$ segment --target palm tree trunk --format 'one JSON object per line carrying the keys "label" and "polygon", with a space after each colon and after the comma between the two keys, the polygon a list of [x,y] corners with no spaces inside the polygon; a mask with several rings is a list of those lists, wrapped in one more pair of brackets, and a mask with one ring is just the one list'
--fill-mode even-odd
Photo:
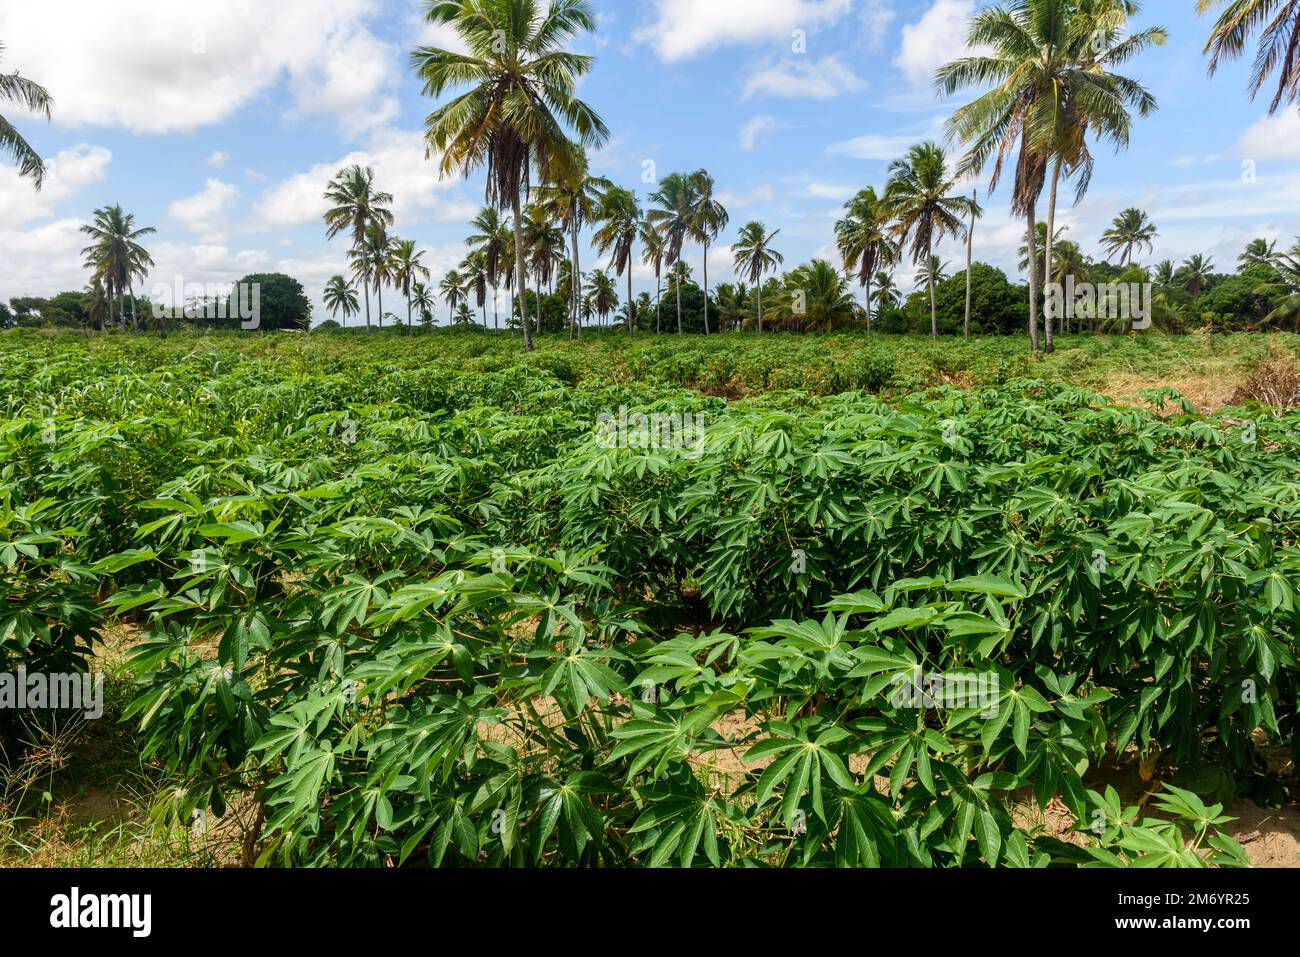
{"label": "palm tree trunk", "polygon": [[762,290],[762,280],[760,275],[757,289],[758,307],[758,314],[757,331],[760,336],[763,330],[763,313]]}
{"label": "palm tree trunk", "polygon": [[707,240],[703,244],[704,253],[703,260],[704,294],[704,332],[706,336],[710,334],[709,321],[709,307],[708,296],[709,290],[708,273],[708,269],[707,265],[709,244]]}
{"label": "palm tree trunk", "polygon": [[871,297],[872,279],[869,275],[864,286],[865,293],[866,331],[869,337],[872,333],[872,316]]}
{"label": "palm tree trunk", "polygon": [[932,246],[931,241],[927,240],[927,255],[926,260],[928,267],[928,283],[931,311],[931,319],[932,341],[937,342],[937,307],[935,289],[935,265],[933,261]]}
{"label": "palm tree trunk", "polygon": [[571,240],[573,257],[570,281],[571,290],[570,303],[570,339],[574,340],[577,336],[577,323],[579,306],[578,293],[580,282],[579,238],[577,216],[575,215],[571,222]]}
{"label": "palm tree trunk", "polygon": [[409,288],[406,293],[406,296],[408,304],[408,321],[407,326],[408,330],[413,329],[412,312],[412,305],[410,291]]}
{"label": "palm tree trunk", "polygon": [[[1044,262],[1045,269],[1044,288],[1054,280],[1053,248],[1054,244],[1054,226],[1059,182],[1061,171],[1061,161],[1059,157],[1055,161],[1049,201],[1048,221]],[[1045,295],[1044,305],[1045,351],[1048,355],[1054,353],[1054,319],[1052,307],[1053,296]]]}
{"label": "palm tree trunk", "polygon": [[1036,203],[1029,201],[1027,215],[1029,224],[1027,244],[1029,277],[1029,328],[1032,352],[1039,352],[1038,305],[1038,268],[1036,236]]}
{"label": "palm tree trunk", "polygon": [[662,288],[661,277],[657,272],[656,277],[656,335],[661,335],[661,308]]}
{"label": "palm tree trunk", "polygon": [[[519,195],[517,190],[512,198],[514,219],[513,225],[516,253],[515,259],[516,285],[522,291],[526,290],[526,283],[524,275],[523,256],[519,252],[524,249],[521,218],[521,204]],[[525,352],[534,352],[532,337],[528,318],[526,296],[521,294],[519,302]]]}
{"label": "palm tree trunk", "polygon": [[680,277],[676,283],[677,324],[677,334],[682,336],[682,316],[681,293],[681,284]]}
{"label": "palm tree trunk", "polygon": [[131,299],[132,311],[132,327],[133,333],[138,334],[140,330],[139,326],[138,311],[138,307],[133,289],[133,282],[128,282],[128,291]]}
{"label": "palm tree trunk", "polygon": [[631,251],[629,251],[629,259],[627,265],[627,277],[628,297],[627,301],[628,315],[628,323],[629,339],[634,338],[634,310],[632,286],[632,266]]}
{"label": "palm tree trunk", "polygon": [[364,292],[367,330],[368,334],[372,332],[371,323],[371,317],[369,295],[369,290],[368,279],[364,284]]}
{"label": "palm tree trunk", "polygon": [[964,327],[964,337],[967,342],[970,338],[970,325],[972,306],[972,277],[973,255],[973,239],[975,227],[975,206],[978,200],[978,190],[975,190],[972,203],[971,216],[971,221],[968,231],[968,239],[966,281],[966,297]]}

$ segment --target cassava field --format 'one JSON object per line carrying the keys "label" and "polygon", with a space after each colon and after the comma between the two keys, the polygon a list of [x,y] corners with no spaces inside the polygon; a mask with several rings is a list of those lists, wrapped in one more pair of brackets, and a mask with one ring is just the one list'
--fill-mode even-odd
{"label": "cassava field", "polygon": [[588,334],[578,343],[546,338],[526,357],[515,337],[481,334],[138,337],[19,334],[0,335],[0,671],[104,673],[104,717],[5,718],[0,853],[5,864],[519,865],[1029,866],[1294,864],[1300,501],[1296,358],[1300,336],[1064,338],[1050,358],[1027,356],[1022,342],[730,335],[689,341]]}

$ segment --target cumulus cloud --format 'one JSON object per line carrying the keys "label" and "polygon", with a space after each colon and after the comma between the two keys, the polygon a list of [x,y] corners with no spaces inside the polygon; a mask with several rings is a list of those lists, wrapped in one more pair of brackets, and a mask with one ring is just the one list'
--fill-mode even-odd
{"label": "cumulus cloud", "polygon": [[893,61],[913,84],[929,85],[937,69],[946,63],[970,53],[966,43],[970,21],[975,9],[975,0],[935,0],[917,22],[903,25],[901,49]]}
{"label": "cumulus cloud", "polygon": [[733,209],[743,208],[760,202],[769,203],[774,200],[775,195],[771,186],[766,184],[746,193],[726,191],[719,193],[718,199],[725,207]]}
{"label": "cumulus cloud", "polygon": [[695,0],[653,0],[653,19],[636,31],[636,39],[652,46],[663,61],[671,62],[684,60],[726,43],[749,43],[766,40],[791,40],[794,30],[811,31],[838,20],[850,10],[853,0],[710,0],[706,3]]}
{"label": "cumulus cloud", "polygon": [[1264,117],[1245,130],[1238,144],[1238,149],[1242,157],[1249,159],[1300,159],[1300,113],[1287,110],[1277,115]]}
{"label": "cumulus cloud", "polygon": [[206,181],[204,189],[198,193],[172,202],[167,209],[168,216],[177,221],[193,234],[209,241],[223,240],[230,230],[234,205],[240,194],[239,188],[214,177]]}
{"label": "cumulus cloud", "polygon": [[291,115],[337,114],[345,125],[355,126],[372,106],[378,121],[393,112],[384,94],[397,80],[397,57],[370,58],[388,48],[366,29],[365,18],[378,10],[376,0],[201,0],[160,4],[153,0],[116,0],[112,3],[88,3],[83,0],[43,0],[39,3],[0,4],[0,34],[9,40],[9,64],[48,87],[56,102],[54,119],[57,124],[119,126],[141,134],[189,131],[226,120],[255,96],[287,77],[296,99]]}
{"label": "cumulus cloud", "polygon": [[742,149],[748,151],[755,149],[760,136],[777,132],[781,127],[779,121],[771,115],[759,115],[744,124],[739,131],[739,144]]}
{"label": "cumulus cloud", "polygon": [[375,171],[377,188],[394,195],[393,211],[398,221],[398,229],[406,228],[425,217],[436,218],[444,203],[442,195],[457,185],[458,178],[440,179],[437,159],[425,160],[423,135],[418,131],[384,129],[375,131],[367,148],[351,152],[333,161],[318,164],[271,187],[255,206],[252,225],[255,229],[274,230],[320,222],[328,206],[323,196],[328,183],[342,168],[355,164],[372,167]]}
{"label": "cumulus cloud", "polygon": [[747,99],[757,94],[776,97],[830,99],[845,93],[861,91],[868,85],[836,56],[832,55],[814,61],[807,58],[800,58],[762,66],[745,79],[742,98]]}
{"label": "cumulus cloud", "polygon": [[47,173],[43,189],[37,193],[30,179],[20,177],[16,167],[6,163],[0,163],[0,228],[14,226],[32,220],[54,215],[60,205],[86,187],[103,180],[113,154],[105,147],[82,144],[62,151],[46,161]]}

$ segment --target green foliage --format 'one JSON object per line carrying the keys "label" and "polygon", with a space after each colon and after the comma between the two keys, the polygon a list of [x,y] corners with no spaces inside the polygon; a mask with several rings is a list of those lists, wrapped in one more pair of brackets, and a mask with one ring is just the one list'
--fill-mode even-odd
{"label": "green foliage", "polygon": [[[1269,776],[1254,739],[1295,748],[1299,495],[1295,483],[1298,414],[1237,411],[1220,418],[1148,412],[1115,405],[1085,390],[1025,379],[970,393],[942,387],[889,401],[856,390],[976,355],[974,349],[859,347],[860,337],[718,336],[682,343],[670,338],[604,354],[604,337],[519,359],[509,336],[444,332],[412,339],[234,337],[190,343],[6,336],[0,345],[0,451],[4,661],[86,663],[100,617],[126,619],[140,639],[130,653],[140,692],[128,709],[151,756],[188,782],[180,804],[221,812],[241,794],[265,807],[261,862],[316,865],[989,866],[1241,864],[1215,801]],[[697,449],[610,447],[595,432],[599,417],[622,408],[702,417],[704,441]],[[1110,794],[1089,794],[1089,770],[1139,751],[1165,762],[1160,818],[1139,819]],[[1083,847],[1017,827],[1013,804],[1025,797],[1042,805],[1059,797],[1079,820]],[[982,683],[985,699],[914,702],[896,692],[924,676],[958,674]],[[687,376],[772,390],[733,404],[680,387]],[[722,751],[745,756],[739,768],[709,770]]]}

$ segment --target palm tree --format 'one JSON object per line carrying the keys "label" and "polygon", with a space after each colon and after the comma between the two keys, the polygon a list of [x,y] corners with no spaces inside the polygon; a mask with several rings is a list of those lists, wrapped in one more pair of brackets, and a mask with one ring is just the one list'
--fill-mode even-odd
{"label": "palm tree", "polygon": [[716,286],[715,293],[719,310],[719,329],[726,325],[738,329],[742,327],[749,316],[749,288],[743,283],[734,285],[730,283],[723,283]]}
{"label": "palm tree", "polygon": [[1300,240],[1289,253],[1277,255],[1273,263],[1279,281],[1261,286],[1255,292],[1272,297],[1281,297],[1279,304],[1264,320],[1270,323],[1281,323],[1289,320],[1293,320],[1295,332],[1300,334]]}
{"label": "palm tree", "polygon": [[938,286],[951,277],[947,271],[950,264],[942,261],[938,255],[930,257],[928,264],[924,264],[917,273],[914,289],[918,292],[928,288],[931,284]]}
{"label": "palm tree", "polygon": [[[467,84],[472,88],[434,110],[426,119],[427,155],[440,154],[443,175],[458,171],[467,178],[481,167],[487,169],[485,198],[491,207],[513,211],[516,249],[522,251],[522,207],[535,167],[543,183],[551,180],[557,164],[572,158],[573,148],[563,129],[570,126],[582,147],[603,145],[609,134],[604,123],[591,107],[574,97],[576,82],[593,66],[594,59],[560,49],[574,34],[595,30],[595,20],[587,0],[554,0],[544,7],[535,0],[430,0],[425,18],[434,25],[452,25],[470,51],[464,54],[426,46],[413,51],[410,60],[424,84],[424,95],[440,97],[451,88]],[[525,301],[520,299],[525,351],[534,350]],[[515,255],[516,286],[523,291],[524,255]]]}
{"label": "palm tree", "polygon": [[413,308],[412,295],[413,285],[421,276],[428,280],[431,271],[420,262],[424,252],[418,250],[414,240],[394,240],[389,250],[387,270],[395,285],[406,298],[408,305],[408,329],[412,328],[412,316]]}
{"label": "palm tree", "polygon": [[[613,184],[607,179],[590,175],[585,151],[577,150],[553,172],[552,179],[538,189],[539,199],[550,215],[568,233],[571,243],[572,275],[580,276],[579,235],[582,229],[597,216],[602,196]],[[570,282],[570,339],[576,338],[578,334],[577,324],[580,300],[580,283]]]}
{"label": "palm tree", "polygon": [[763,304],[762,282],[765,274],[778,268],[784,263],[784,256],[770,245],[781,230],[776,230],[769,233],[765,225],[757,221],[751,221],[741,229],[739,239],[733,247],[734,264],[737,271],[756,286],[758,317],[757,331],[762,334]]}
{"label": "palm tree", "polygon": [[[934,245],[948,235],[965,238],[965,227],[961,219],[972,210],[972,202],[969,198],[951,194],[957,183],[950,177],[944,151],[934,143],[925,143],[912,148],[906,159],[895,161],[890,167],[890,179],[886,189],[884,202],[888,213],[897,221],[896,232],[901,243],[906,244],[910,239],[912,260],[918,265],[931,262]],[[932,339],[937,342],[937,310],[934,275],[932,270],[929,275]]]}
{"label": "palm tree", "polygon": [[662,277],[667,245],[663,235],[648,218],[643,218],[640,228],[640,239],[643,251],[642,259],[644,264],[653,269],[656,280],[655,310],[656,314],[656,335],[661,334],[661,299]]}
{"label": "palm tree", "polygon": [[1169,288],[1174,286],[1176,282],[1176,268],[1174,264],[1171,260],[1163,260],[1155,266],[1152,272],[1152,278],[1155,283],[1162,287]]}
{"label": "palm tree", "polygon": [[879,271],[874,278],[875,302],[878,311],[896,307],[900,301],[900,295],[894,282],[893,276],[889,272]]}
{"label": "palm tree", "polygon": [[464,280],[460,273],[454,269],[448,271],[440,283],[439,291],[449,308],[449,321],[454,323],[454,315],[456,308],[466,299],[466,290]]}
{"label": "palm tree", "polygon": [[486,327],[486,305],[488,284],[485,254],[481,250],[470,253],[461,264],[466,289],[474,294],[475,305],[480,309],[485,329]]}
{"label": "palm tree", "polygon": [[1102,246],[1108,250],[1108,259],[1117,255],[1121,257],[1120,264],[1126,266],[1132,261],[1134,250],[1145,246],[1148,252],[1154,252],[1154,240],[1158,235],[1158,230],[1150,221],[1146,213],[1136,208],[1130,208],[1123,211],[1113,222],[1112,227],[1104,232],[1101,242]]}
{"label": "palm tree", "polygon": [[871,285],[873,277],[884,267],[892,266],[898,261],[899,247],[891,235],[891,215],[886,205],[872,187],[861,191],[845,205],[846,216],[835,225],[837,245],[847,271],[854,274],[864,290],[868,336],[871,332]]}
{"label": "palm tree", "polygon": [[1238,260],[1239,269],[1243,272],[1251,268],[1264,267],[1275,269],[1278,257],[1276,240],[1271,242],[1264,238],[1257,238],[1248,244]]}
{"label": "palm tree", "polygon": [[[990,187],[995,190],[1005,163],[1019,143],[1011,212],[1026,217],[1030,289],[1030,332],[1032,348],[1037,351],[1039,283],[1036,241],[1036,204],[1046,183],[1048,166],[1053,168],[1048,220],[1048,245],[1054,241],[1057,186],[1062,176],[1078,178],[1076,202],[1089,186],[1094,161],[1085,143],[1089,131],[1121,147],[1127,144],[1134,107],[1143,117],[1156,109],[1154,98],[1135,81],[1108,72],[1108,68],[1123,63],[1152,44],[1162,44],[1168,35],[1161,27],[1126,35],[1126,19],[1140,9],[1136,0],[1019,0],[980,11],[972,20],[967,45],[989,49],[989,54],[959,59],[940,68],[936,77],[939,88],[949,96],[966,87],[992,84],[994,88],[955,112],[948,125],[949,134],[970,146],[958,172],[963,175],[981,172],[990,159],[995,159]],[[1053,325],[1048,315],[1047,332],[1050,351]]]}
{"label": "palm tree", "polygon": [[600,255],[611,254],[611,267],[620,278],[626,273],[627,284],[628,322],[629,337],[634,337],[634,318],[631,306],[633,299],[632,280],[634,248],[643,222],[641,208],[634,193],[630,190],[612,185],[602,197],[598,215],[601,224],[593,238]]}
{"label": "palm tree", "polygon": [[134,215],[125,213],[120,204],[96,210],[91,224],[81,227],[81,232],[91,237],[93,243],[82,250],[86,266],[92,270],[94,277],[102,282],[111,302],[116,294],[118,305],[118,323],[125,328],[125,303],[123,292],[131,295],[133,330],[138,332],[139,326],[133,283],[136,278],[143,279],[154,262],[139,240],[157,231],[152,227],[136,229]]}
{"label": "palm tree", "polygon": [[729,221],[729,213],[715,197],[716,184],[712,176],[703,168],[690,175],[696,195],[696,202],[692,218],[691,237],[703,245],[704,313],[705,334],[709,335],[709,306],[708,255],[710,246],[718,237]]}
{"label": "palm tree", "polygon": [[[978,190],[974,190],[972,196],[972,206],[970,212],[970,222],[967,233],[967,247],[965,304],[963,330],[964,339],[969,342],[972,309],[973,287],[973,245],[976,219],[983,213],[978,204]],[[870,327],[870,319],[868,314],[868,330]]]}
{"label": "palm tree", "polygon": [[342,275],[336,275],[330,279],[325,288],[323,298],[324,305],[334,315],[342,314],[344,327],[346,327],[349,317],[358,313],[360,309],[355,289]]}
{"label": "palm tree", "polygon": [[524,210],[522,232],[527,263],[536,285],[537,302],[540,310],[542,287],[551,281],[558,255],[563,254],[564,236],[549,217],[545,208],[539,203],[531,203]]}
{"label": "palm tree", "polygon": [[[844,273],[825,260],[816,259],[795,269],[785,277],[786,294],[780,308],[798,319],[804,330],[828,332],[851,323],[859,311]],[[803,312],[796,312],[795,296],[802,300]]]}
{"label": "palm tree", "polygon": [[370,317],[368,309],[368,293],[372,284],[378,295],[379,329],[383,328],[382,288],[389,275],[389,257],[390,243],[382,225],[376,221],[367,227],[360,242],[349,251],[348,256],[354,276],[367,295],[367,331],[371,331]]}
{"label": "palm tree", "polygon": [[[1044,283],[1051,281],[1046,277],[1049,271],[1047,266],[1046,253],[1049,245],[1047,241],[1047,223],[1039,222],[1036,227],[1033,248],[1036,255],[1034,266],[1037,275]],[[1030,270],[1029,255],[1030,246],[1026,244],[1019,247],[1019,269],[1026,272]],[[1052,241],[1053,248],[1063,241],[1064,236],[1068,231],[1070,227],[1061,227],[1055,231]]]}
{"label": "palm tree", "polygon": [[433,314],[436,304],[436,300],[433,292],[425,283],[415,282],[412,286],[412,294],[411,301],[415,309],[419,311],[422,325],[433,325]]}
{"label": "palm tree", "polygon": [[[1209,72],[1213,76],[1222,62],[1235,59],[1243,53],[1250,35],[1257,30],[1262,30],[1251,78],[1251,94],[1253,100],[1276,68],[1279,73],[1278,87],[1270,106],[1270,114],[1275,114],[1284,102],[1291,103],[1300,101],[1300,0],[1233,0],[1217,22],[1204,51],[1211,54]],[[1203,14],[1225,0],[1198,0],[1198,12]]]}
{"label": "palm tree", "polygon": [[[331,205],[324,215],[329,240],[345,231],[351,230],[353,244],[350,256],[356,273],[361,247],[367,243],[367,233],[376,228],[381,236],[386,236],[386,228],[394,223],[394,217],[389,208],[393,201],[392,195],[375,189],[373,169],[354,165],[343,170],[328,184],[324,197]],[[371,327],[369,296],[369,284],[374,270],[366,267],[363,287],[368,332]],[[382,326],[382,304],[380,309]]]}
{"label": "palm tree", "polygon": [[89,326],[97,326],[102,331],[106,329],[108,321],[111,317],[111,304],[102,279],[97,273],[92,279],[85,292],[80,303],[87,316]]}
{"label": "palm tree", "polygon": [[504,267],[505,258],[504,254],[507,244],[509,228],[502,220],[498,209],[485,206],[470,224],[477,231],[466,240],[466,244],[472,252],[483,252],[487,280],[493,291],[494,313],[494,327],[499,329],[499,317],[497,305],[497,292],[503,271],[509,273]]}
{"label": "palm tree", "polygon": [[603,270],[596,270],[591,273],[587,294],[593,308],[604,324],[607,316],[617,308],[619,301],[613,278]]}
{"label": "palm tree", "polygon": [[[673,173],[661,180],[658,188],[649,199],[656,206],[648,211],[647,217],[652,224],[662,231],[665,243],[665,261],[671,269],[680,262],[685,241],[695,235],[697,210],[699,203],[698,185],[693,178],[679,173]],[[679,284],[677,288],[677,334],[682,335],[682,310]]]}
{"label": "palm tree", "polygon": [[1188,258],[1179,269],[1176,275],[1177,280],[1184,289],[1194,297],[1198,297],[1208,288],[1212,281],[1213,259],[1198,253]]}
{"label": "palm tree", "polygon": [[[53,100],[48,91],[33,81],[15,74],[0,74],[0,101],[10,103],[30,112],[43,114],[48,121],[52,118]],[[19,167],[19,175],[31,178],[37,192],[43,187],[46,168],[41,157],[5,117],[0,116],[0,149],[12,157]],[[4,44],[0,42],[0,59],[4,59]]]}

